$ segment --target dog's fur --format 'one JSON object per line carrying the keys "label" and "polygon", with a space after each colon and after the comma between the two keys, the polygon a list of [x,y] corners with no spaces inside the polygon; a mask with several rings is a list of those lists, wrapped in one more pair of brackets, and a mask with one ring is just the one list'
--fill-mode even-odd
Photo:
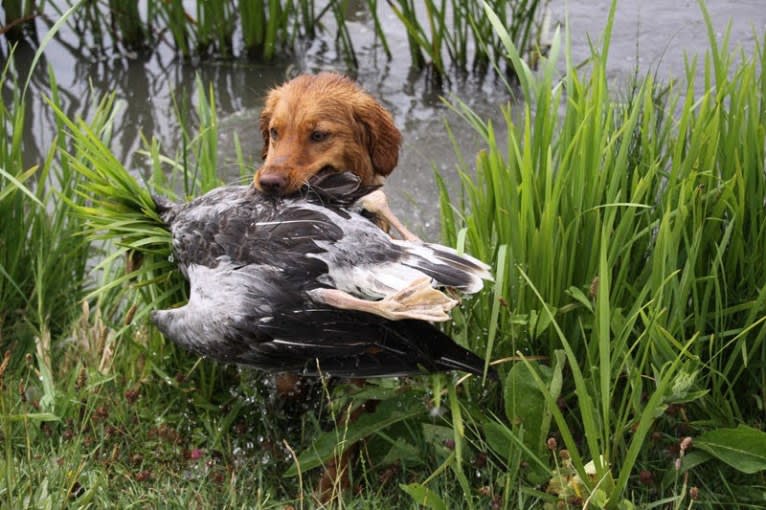
{"label": "dog's fur", "polygon": [[[254,186],[264,193],[281,196],[293,194],[308,182],[312,176],[327,168],[339,171],[350,171],[360,177],[362,186],[381,184],[397,165],[402,135],[394,124],[391,114],[376,100],[350,79],[336,73],[321,73],[316,75],[301,75],[270,91],[260,117],[260,128],[264,141],[262,152],[263,164],[254,175]],[[335,462],[328,465],[319,479],[317,497],[326,503],[341,490],[348,488],[350,458],[354,455],[352,446]],[[300,377],[293,374],[280,374],[277,378],[278,392],[283,395],[294,395],[300,393]],[[367,407],[363,406],[354,413],[352,420]]]}
{"label": "dog's fur", "polygon": [[282,196],[290,195],[306,184],[309,178],[325,168],[341,171],[351,171],[360,177],[363,185],[381,184],[397,165],[401,138],[401,134],[394,124],[391,114],[372,97],[350,79],[336,73],[321,73],[316,75],[301,75],[270,91],[260,118],[260,128],[264,141],[262,155],[264,162],[254,176],[254,186],[265,193]]}

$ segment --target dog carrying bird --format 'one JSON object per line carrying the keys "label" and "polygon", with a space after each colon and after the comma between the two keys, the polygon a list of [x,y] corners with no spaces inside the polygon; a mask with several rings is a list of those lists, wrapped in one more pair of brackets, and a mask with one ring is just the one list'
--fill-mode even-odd
{"label": "dog carrying bird", "polygon": [[236,186],[218,188],[186,204],[172,204],[156,198],[158,210],[172,232],[174,260],[191,285],[189,303],[178,308],[153,312],[153,321],[169,339],[196,353],[225,362],[237,363],[273,371],[353,377],[391,376],[456,369],[481,374],[485,361],[463,348],[431,324],[430,320],[446,320],[456,302],[438,289],[448,287],[467,293],[476,293],[491,276],[485,263],[441,245],[392,239],[367,217],[358,205],[373,189],[361,185],[359,177],[351,173],[323,172],[302,193],[290,198],[267,196],[252,187]]}
{"label": "dog carrying bird", "polygon": [[278,196],[292,195],[314,176],[325,170],[348,171],[358,176],[364,185],[380,185],[395,168],[398,162],[401,137],[390,112],[352,80],[340,74],[325,72],[314,75],[302,74],[270,91],[260,115],[259,126],[264,143],[261,155],[265,160],[254,176],[254,186],[265,193]]}

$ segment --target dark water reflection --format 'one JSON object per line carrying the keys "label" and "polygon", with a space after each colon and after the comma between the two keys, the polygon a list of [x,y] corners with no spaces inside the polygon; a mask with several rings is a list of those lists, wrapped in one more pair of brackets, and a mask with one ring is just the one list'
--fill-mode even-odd
{"label": "dark water reflection", "polygon": [[[234,134],[238,135],[247,159],[255,163],[262,143],[257,128],[257,116],[266,90],[298,71],[347,70],[331,36],[308,45],[293,61],[261,66],[241,60],[196,62],[178,59],[169,47],[162,45],[148,58],[132,57],[111,49],[98,52],[87,38],[81,39],[71,26],[52,41],[33,75],[24,142],[27,165],[38,163],[51,145],[54,120],[43,99],[50,91],[46,66],[53,67],[67,115],[89,118],[98,99],[108,92],[114,92],[123,107],[116,120],[112,147],[118,158],[139,173],[146,165],[136,153],[142,146],[141,135],[158,140],[165,154],[174,155],[181,139],[173,98],[194,98],[196,76],[213,89],[220,123],[220,173],[228,182],[238,178],[234,160]],[[395,57],[389,62],[375,44],[370,16],[351,2],[350,28],[361,65],[356,78],[389,108],[405,135],[400,166],[386,184],[394,206],[415,231],[430,239],[438,238],[436,195],[432,174],[435,168],[455,187],[457,180],[456,157],[444,127],[445,119],[450,121],[469,164],[480,145],[471,131],[441,104],[440,94],[461,98],[485,118],[499,119],[498,105],[510,99],[501,83],[493,78],[454,80],[446,91],[428,89],[424,76],[410,73],[406,37],[394,15],[383,7],[382,24],[390,28],[389,43]],[[703,51],[708,45],[700,11],[694,1],[651,0],[619,3],[609,70],[613,79],[627,82],[637,64],[644,72],[658,69],[662,79],[683,74],[683,53]],[[732,40],[752,50],[753,29],[761,38],[766,24],[766,4],[761,0],[710,0],[709,4],[720,37],[730,16],[733,23]],[[588,54],[588,37],[598,39],[605,22],[610,0],[568,1],[573,53],[576,62]],[[35,49],[21,46],[16,51],[15,72],[25,78]],[[566,1],[554,0],[551,4],[553,22],[564,21]],[[56,16],[52,12],[36,21],[38,33],[43,35]],[[8,54],[8,46],[0,46],[0,61]],[[6,86],[1,93],[7,102],[12,92]]]}

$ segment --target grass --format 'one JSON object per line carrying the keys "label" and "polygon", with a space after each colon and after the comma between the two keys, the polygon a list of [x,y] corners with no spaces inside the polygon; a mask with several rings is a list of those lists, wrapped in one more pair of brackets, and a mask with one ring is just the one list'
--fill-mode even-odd
{"label": "grass", "polygon": [[476,2],[457,0],[439,2],[428,0],[421,3],[410,0],[387,0],[388,5],[406,29],[412,65],[418,71],[429,70],[429,80],[437,84],[448,81],[451,74],[465,75],[472,72],[481,76],[494,67],[510,75],[515,73],[501,40],[496,34],[485,11],[485,6],[497,16],[505,29],[508,37],[533,66],[547,49],[546,21],[548,0],[495,0]]}
{"label": "grass", "polygon": [[[41,165],[30,168],[23,168],[23,146],[21,134],[24,129],[23,94],[17,89],[10,104],[0,106],[0,123],[7,135],[0,144],[0,214],[4,218],[0,230],[0,299],[3,305],[0,311],[0,336],[6,345],[15,344],[18,352],[25,352],[46,333],[57,335],[63,334],[74,316],[73,311],[82,295],[82,287],[85,279],[88,243],[81,235],[81,222],[62,207],[48,209],[60,194],[72,194],[80,179],[68,165],[58,165],[53,162],[60,147],[57,142],[49,150],[48,155]],[[0,79],[10,79],[10,66],[5,66]],[[55,80],[51,77],[53,97],[57,95]],[[12,362],[17,363],[21,356],[15,356]]]}
{"label": "grass", "polygon": [[[520,122],[513,122],[510,108],[504,110],[507,133],[503,150],[495,129],[458,102],[452,106],[483,136],[487,147],[475,160],[476,177],[463,173],[462,201],[442,194],[444,237],[495,264],[499,285],[470,306],[460,325],[467,345],[501,359],[542,354],[547,362],[525,361],[506,370],[504,442],[492,449],[500,457],[513,437],[547,466],[545,436],[553,437],[582,479],[591,505],[617,508],[625,498],[640,502],[666,498],[670,505],[687,505],[688,495],[678,491],[677,475],[704,487],[701,499],[726,505],[744,503],[752,493],[732,488],[741,481],[724,477],[697,465],[676,472],[664,448],[677,448],[685,434],[705,439],[710,430],[727,428],[729,446],[740,445],[744,432],[729,429],[740,423],[763,429],[764,294],[766,277],[762,261],[766,223],[764,158],[766,59],[761,41],[750,56],[735,62],[725,42],[718,47],[709,19],[711,50],[702,62],[688,61],[684,81],[666,87],[647,77],[636,81],[628,96],[618,103],[606,80],[611,24],[606,27],[603,45],[593,51],[586,77],[569,63],[564,78],[557,82],[553,58],[537,77],[517,60],[525,98]],[[516,387],[531,376],[535,383],[523,385],[524,391],[537,391],[546,404],[540,409],[525,403]],[[583,496],[567,486],[557,491],[561,500],[580,501]],[[696,95],[696,65],[704,66],[703,94]],[[705,462],[721,454],[705,445]],[[474,332],[485,330],[489,324],[490,345]],[[585,463],[594,462],[593,477],[586,476]],[[645,471],[645,484],[636,483],[638,474]],[[749,482],[763,487],[762,476]],[[557,39],[550,53],[561,51]],[[502,23],[497,19],[495,29],[502,34]]]}
{"label": "grass", "polygon": [[[316,10],[314,0],[279,1],[275,0],[249,0],[235,1],[199,0],[190,3],[179,0],[146,2],[142,9],[138,3],[124,3],[112,0],[108,2],[90,2],[65,0],[51,3],[51,8],[61,13],[76,5],[76,14],[71,22],[76,32],[91,34],[98,52],[113,48],[131,53],[148,54],[161,44],[168,44],[183,58],[208,59],[225,59],[245,57],[261,62],[268,62],[293,55],[301,40],[313,40],[322,30],[322,20],[329,7],[335,7],[343,2],[330,0],[325,9]],[[345,20],[341,17],[338,24],[339,35],[345,31]],[[13,20],[16,12],[8,10],[9,20]]]}
{"label": "grass", "polygon": [[[374,382],[361,389],[319,380],[295,400],[276,399],[271,378],[196,358],[167,343],[145,320],[149,309],[184,300],[184,285],[168,260],[168,238],[154,216],[150,191],[189,198],[217,185],[217,122],[212,95],[199,83],[196,109],[178,102],[183,128],[181,148],[171,156],[149,139],[145,147],[153,172],[140,178],[128,172],[108,148],[115,106],[107,97],[90,120],[71,119],[62,113],[54,88],[50,102],[60,129],[44,165],[27,170],[22,164],[23,94],[0,109],[0,120],[8,135],[0,146],[0,325],[3,359],[0,363],[0,506],[11,508],[66,507],[186,507],[313,508],[316,469],[357,441],[360,451],[350,490],[333,502],[332,508],[635,508],[756,508],[766,495],[766,435],[764,431],[766,232],[766,57],[763,40],[749,53],[734,54],[711,33],[709,54],[700,62],[690,61],[682,80],[666,85],[641,77],[628,92],[613,89],[606,77],[611,21],[587,68],[574,67],[559,34],[536,74],[523,62],[501,18],[486,13],[518,77],[526,103],[503,109],[506,124],[501,132],[457,101],[451,105],[484,139],[485,147],[464,170],[458,198],[441,193],[444,240],[494,264],[497,284],[456,311],[450,334],[476,352],[484,353],[502,374],[498,384],[452,374]],[[350,425],[343,425],[347,408],[374,397],[379,407]],[[253,170],[237,151],[243,179]],[[565,74],[558,76],[557,57],[566,59]],[[697,66],[702,66],[704,84],[695,83]],[[5,70],[2,80],[22,81]]]}
{"label": "grass", "polygon": [[[331,37],[348,70],[353,73],[359,65],[353,39],[346,19],[348,11],[363,6],[371,15],[376,39],[388,59],[393,58],[387,41],[393,32],[379,20],[387,12],[393,12],[407,34],[412,67],[417,72],[426,70],[430,83],[438,85],[449,81],[452,74],[465,75],[472,72],[481,76],[496,66],[511,75],[514,68],[507,59],[500,39],[495,36],[481,2],[462,0],[415,2],[411,0],[366,0],[357,7],[346,0],[243,0],[149,1],[141,10],[138,3],[63,0],[51,3],[53,9],[63,13],[73,6],[78,6],[72,23],[76,32],[90,34],[99,53],[115,48],[134,54],[148,54],[161,44],[169,44],[181,57],[199,59],[226,59],[243,57],[260,62],[289,58],[301,51],[301,45],[324,34]],[[490,0],[487,4],[501,19],[516,46],[533,66],[547,50],[547,0]],[[4,1],[9,27],[8,37],[16,41],[23,37],[23,22],[39,9],[34,2]]]}

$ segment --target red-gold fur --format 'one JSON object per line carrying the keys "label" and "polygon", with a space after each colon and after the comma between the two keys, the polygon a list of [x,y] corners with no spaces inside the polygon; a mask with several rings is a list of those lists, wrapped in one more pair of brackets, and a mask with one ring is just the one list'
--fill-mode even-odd
{"label": "red-gold fur", "polygon": [[288,195],[298,190],[311,177],[327,166],[337,171],[353,171],[367,185],[380,183],[397,166],[401,136],[389,112],[350,79],[334,73],[322,73],[315,75],[302,75],[270,91],[260,118],[260,127],[264,140],[262,155],[265,160],[254,176],[254,185],[265,192],[281,195]]}
{"label": "red-gold fur", "polygon": [[[337,171],[350,171],[359,176],[365,185],[381,184],[397,165],[401,140],[401,135],[388,111],[350,79],[334,73],[323,73],[316,75],[302,75],[270,91],[260,117],[260,128],[264,141],[262,155],[264,162],[254,176],[254,185],[262,191],[277,195],[288,195],[294,193],[314,175],[324,168],[331,168]],[[349,481],[350,459],[353,455],[353,447],[346,450],[339,460],[328,465],[319,482],[318,498],[326,503],[341,490],[347,488]],[[289,395],[301,392],[294,376],[282,375],[277,378],[280,393]]]}

